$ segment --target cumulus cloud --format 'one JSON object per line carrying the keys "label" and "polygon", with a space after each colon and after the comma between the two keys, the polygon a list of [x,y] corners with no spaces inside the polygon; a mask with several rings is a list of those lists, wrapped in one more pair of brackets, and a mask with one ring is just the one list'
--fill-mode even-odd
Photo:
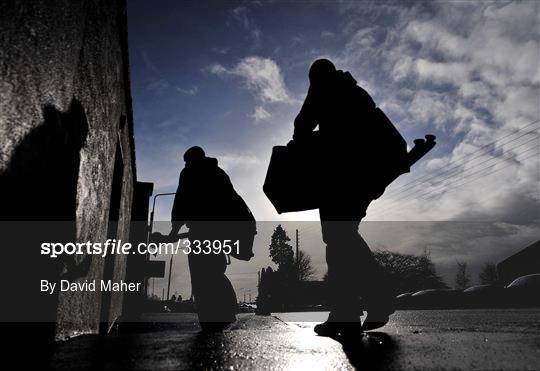
{"label": "cumulus cloud", "polygon": [[326,30],[321,32],[321,38],[324,39],[332,39],[336,36],[334,32],[328,31]]}
{"label": "cumulus cloud", "polygon": [[161,78],[154,78],[146,85],[146,89],[153,92],[160,93],[164,91],[170,87],[170,83],[165,79]]}
{"label": "cumulus cloud", "polygon": [[219,64],[213,64],[207,68],[208,71],[213,74],[218,74],[218,75],[222,74],[229,73],[229,72],[226,68]]}
{"label": "cumulus cloud", "polygon": [[[383,198],[372,206],[371,213],[372,218],[393,219],[440,220],[471,218],[493,220],[499,217],[511,223],[513,213],[516,224],[540,222],[540,204],[533,194],[539,191],[540,163],[538,153],[540,123],[534,124],[540,117],[540,68],[539,2],[520,1],[501,3],[485,2],[458,3],[450,2],[399,4],[384,3],[377,7],[377,15],[387,22],[379,22],[374,26],[361,21],[372,15],[373,7],[347,5],[349,41],[344,51],[335,58],[343,66],[378,89],[372,93],[377,103],[394,115],[397,125],[403,133],[416,136],[431,129],[438,135],[438,145],[429,158],[415,166],[411,175],[405,176],[389,188]],[[425,200],[425,194],[432,191],[436,197]],[[520,207],[517,213],[516,206],[527,204],[531,207]]]}
{"label": "cumulus cloud", "polygon": [[261,160],[257,157],[253,155],[247,154],[224,154],[218,156],[219,161],[220,165],[223,169],[227,171],[231,170],[235,168],[249,168],[257,166],[261,164]]}
{"label": "cumulus cloud", "polygon": [[270,119],[271,118],[271,114],[261,106],[257,106],[252,116],[255,120],[257,122],[258,122]]}
{"label": "cumulus cloud", "polygon": [[415,122],[431,127],[434,126],[444,130],[446,128],[445,124],[454,111],[454,104],[444,93],[436,92],[431,92],[420,90],[414,96],[409,106],[408,111],[415,119]]}
{"label": "cumulus cloud", "polygon": [[281,70],[275,61],[271,59],[253,56],[241,59],[237,64],[230,68],[227,68],[219,64],[212,65],[207,69],[210,73],[223,76],[226,75],[237,76],[241,78],[245,88],[250,91],[258,103],[252,116],[256,121],[267,120],[272,116],[269,110],[269,104],[284,103],[288,104],[294,102],[286,88]]}
{"label": "cumulus cloud", "polygon": [[240,61],[231,72],[244,78],[248,89],[252,91],[258,99],[265,103],[271,103],[286,102],[290,99],[286,89],[280,69],[276,63],[271,59],[256,57],[249,57]]}
{"label": "cumulus cloud", "polygon": [[444,83],[460,85],[469,79],[469,64],[462,62],[454,62],[444,63],[436,62],[420,58],[416,61],[415,66],[418,76],[421,81],[429,81],[435,83]]}
{"label": "cumulus cloud", "polygon": [[262,33],[259,27],[255,23],[249,15],[249,9],[244,6],[239,6],[231,10],[232,17],[247,31],[252,40],[255,47],[259,47],[261,41]]}
{"label": "cumulus cloud", "polygon": [[193,96],[198,94],[199,90],[197,86],[193,86],[189,88],[185,88],[177,87],[176,90],[181,93],[186,95],[190,95]]}

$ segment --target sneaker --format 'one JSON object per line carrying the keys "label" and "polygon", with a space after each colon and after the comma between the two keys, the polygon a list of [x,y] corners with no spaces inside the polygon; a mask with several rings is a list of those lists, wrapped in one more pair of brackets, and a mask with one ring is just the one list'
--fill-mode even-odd
{"label": "sneaker", "polygon": [[395,299],[388,297],[380,297],[375,299],[371,299],[368,303],[373,303],[367,306],[367,315],[365,319],[362,324],[364,330],[371,330],[385,326],[388,323],[390,315],[395,312]]}
{"label": "sneaker", "polygon": [[326,322],[319,324],[317,324],[314,328],[315,333],[320,336],[331,337],[335,337],[339,335],[340,329],[340,325],[341,323],[336,322],[332,322],[326,321]]}
{"label": "sneaker", "polygon": [[232,322],[200,322],[201,331],[205,333],[216,333],[224,331]]}
{"label": "sneaker", "polygon": [[349,322],[334,322],[326,321],[326,322],[319,324],[315,326],[314,331],[320,336],[335,338],[339,337],[344,338],[351,338],[361,336],[363,331],[361,321]]}
{"label": "sneaker", "polygon": [[380,328],[384,326],[388,323],[390,314],[394,312],[382,311],[375,311],[371,310],[373,311],[369,311],[362,325],[363,329],[366,331],[375,329]]}

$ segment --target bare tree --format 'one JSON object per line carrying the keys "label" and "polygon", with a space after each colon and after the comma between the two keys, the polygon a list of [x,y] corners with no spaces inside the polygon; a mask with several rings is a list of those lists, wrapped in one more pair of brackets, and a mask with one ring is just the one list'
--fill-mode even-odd
{"label": "bare tree", "polygon": [[435,267],[427,251],[423,255],[419,256],[408,254],[403,254],[387,251],[376,251],[374,254],[375,258],[385,271],[394,284],[395,288],[395,294],[399,294],[407,292],[413,292],[425,289],[442,289],[448,287],[437,273]]}
{"label": "bare tree", "polygon": [[481,284],[494,284],[498,282],[498,273],[496,265],[491,263],[486,263],[483,267],[479,274],[479,279]]}
{"label": "bare tree", "polygon": [[471,279],[470,281],[470,276],[467,270],[468,266],[466,262],[461,262],[457,261],[457,269],[455,281],[455,288],[458,290],[463,290],[470,286]]}
{"label": "bare tree", "polygon": [[[429,251],[425,250],[421,256],[385,251],[374,251],[375,258],[393,283],[395,294],[399,294],[407,292],[413,292],[425,289],[447,289],[448,285],[444,281],[437,273],[435,266],[430,257]],[[323,277],[323,281],[328,281],[328,271]]]}
{"label": "bare tree", "polygon": [[316,271],[312,264],[311,258],[308,254],[301,250],[299,250],[296,265],[297,263],[297,277],[299,281],[307,281],[313,278],[316,272]]}

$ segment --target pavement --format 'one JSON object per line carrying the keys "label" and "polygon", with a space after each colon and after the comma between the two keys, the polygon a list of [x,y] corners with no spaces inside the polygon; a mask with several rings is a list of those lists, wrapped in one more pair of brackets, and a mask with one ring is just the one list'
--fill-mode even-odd
{"label": "pavement", "polygon": [[346,344],[313,334],[313,326],[326,318],[327,313],[277,313],[270,316],[240,315],[238,321],[223,333],[209,334],[200,333],[195,314],[150,314],[146,316],[147,323],[141,324],[131,331],[124,331],[104,337],[94,336],[82,336],[57,344],[49,366],[54,369],[205,369],[288,370],[387,369],[394,370],[409,369],[416,370],[463,369],[538,370],[540,366],[540,308],[527,309],[475,310],[397,311],[385,327],[365,334],[356,341]]}

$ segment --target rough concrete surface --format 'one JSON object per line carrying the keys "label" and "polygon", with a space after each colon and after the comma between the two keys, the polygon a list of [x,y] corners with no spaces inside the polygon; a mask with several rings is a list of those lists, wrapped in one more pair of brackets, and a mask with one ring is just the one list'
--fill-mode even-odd
{"label": "rough concrete surface", "polygon": [[[70,112],[74,106],[81,107],[86,133],[82,139],[84,144],[77,153],[78,178],[74,186],[76,197],[72,219],[61,215],[60,220],[75,220],[77,241],[104,241],[107,235],[112,181],[117,147],[121,150],[123,164],[122,194],[119,216],[120,225],[115,237],[128,241],[133,187],[135,180],[133,138],[127,57],[125,3],[121,0],[76,0],[42,1],[11,0],[0,2],[0,175],[8,173],[12,186],[9,191],[2,189],[2,194],[21,199],[39,190],[38,185],[31,190],[27,184],[34,182],[28,162],[32,161],[34,169],[49,168],[54,172],[55,164],[47,160],[64,146],[68,132],[80,123],[73,121]],[[61,293],[57,301],[57,338],[84,333],[96,333],[99,328],[101,297],[99,292]],[[18,253],[3,261],[10,269],[24,262],[26,271],[41,270],[43,265],[37,261],[37,247],[18,243]],[[17,280],[19,286],[13,294],[36,295],[32,302],[40,307],[39,281],[21,278],[19,272],[10,272],[9,277]],[[78,280],[102,279],[104,260],[93,258],[89,268]],[[122,296],[114,294],[110,301],[110,321],[119,316],[122,308]],[[122,279],[125,274],[125,256],[118,256],[114,264],[114,280]],[[27,220],[42,220],[32,207],[21,203],[21,213]],[[54,193],[55,188],[51,186],[52,193],[45,194],[40,198],[57,197],[59,204],[68,196]],[[42,181],[59,181],[43,171]],[[2,220],[10,220],[8,215],[2,215]],[[79,263],[86,257],[77,257]]]}
{"label": "rough concrete surface", "polygon": [[[221,334],[199,334],[195,316],[190,314],[151,314],[146,318],[155,322],[135,333],[117,334],[104,340],[89,335],[58,344],[50,366],[59,369],[90,368],[173,369],[233,369],[313,370],[360,369],[467,370],[471,369],[490,370],[496,369],[509,370],[538,369],[540,358],[540,309],[520,309],[516,310],[399,311],[395,314],[388,325],[377,331],[373,331],[348,344],[342,344],[332,339],[316,336],[313,331],[314,322],[301,322],[307,318],[300,314],[277,314],[270,316],[241,315],[238,322]],[[326,313],[316,313],[310,319],[324,319]]]}

